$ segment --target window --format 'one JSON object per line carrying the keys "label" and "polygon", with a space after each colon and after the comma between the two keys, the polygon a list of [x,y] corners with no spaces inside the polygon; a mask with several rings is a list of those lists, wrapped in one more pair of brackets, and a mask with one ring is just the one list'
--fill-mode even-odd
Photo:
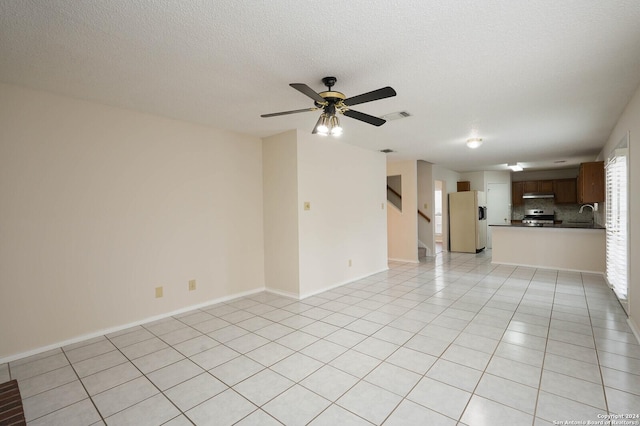
{"label": "window", "polygon": [[626,309],[628,273],[628,263],[627,259],[628,247],[628,211],[627,207],[628,193],[628,133],[610,155],[606,165],[606,280]]}

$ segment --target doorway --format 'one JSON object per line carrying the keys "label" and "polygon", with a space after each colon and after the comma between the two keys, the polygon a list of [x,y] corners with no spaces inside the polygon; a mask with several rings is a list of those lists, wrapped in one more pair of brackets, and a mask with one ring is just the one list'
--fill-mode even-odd
{"label": "doorway", "polygon": [[506,183],[488,183],[487,186],[487,241],[487,248],[492,248],[492,240],[491,227],[488,225],[496,225],[509,223],[511,218],[511,195],[510,184]]}
{"label": "doorway", "polygon": [[443,250],[443,181],[435,180],[434,183],[434,229],[435,251],[436,254],[441,253]]}

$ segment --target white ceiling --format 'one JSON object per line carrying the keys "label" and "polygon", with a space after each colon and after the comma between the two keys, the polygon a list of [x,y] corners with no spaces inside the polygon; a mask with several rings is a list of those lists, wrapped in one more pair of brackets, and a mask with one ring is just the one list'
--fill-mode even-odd
{"label": "white ceiling", "polygon": [[[595,158],[640,81],[640,1],[636,0],[387,0],[311,1],[289,0],[251,1],[229,0],[0,0],[0,81],[263,137],[294,128],[310,132],[320,113],[312,112],[262,119],[259,114],[312,107],[313,101],[290,87],[288,83],[304,83],[322,92],[322,76],[337,76],[335,89],[351,96],[389,85],[399,93],[396,97],[356,106],[356,110],[377,116],[407,110],[413,117],[389,122],[379,128],[345,117],[343,142],[375,150],[391,147],[390,159],[421,159],[459,171],[504,170],[507,162],[517,161],[538,169],[572,165]],[[465,141],[475,133],[485,141],[477,151],[466,148]]]}

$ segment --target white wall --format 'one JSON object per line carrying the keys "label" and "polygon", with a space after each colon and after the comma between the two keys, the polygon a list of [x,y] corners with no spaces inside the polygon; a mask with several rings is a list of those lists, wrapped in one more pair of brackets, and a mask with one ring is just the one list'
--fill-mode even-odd
{"label": "white wall", "polygon": [[640,227],[637,219],[640,215],[640,86],[628,104],[613,130],[598,159],[606,159],[627,132],[630,132],[629,143],[629,230],[630,235],[628,264],[629,268],[628,287],[629,316],[630,322],[635,329],[636,333],[640,333]]}
{"label": "white wall", "polygon": [[[305,297],[322,291],[387,269],[386,188],[386,159],[384,154],[349,145],[332,138],[324,138],[304,132],[298,132],[298,200],[300,267],[300,296]],[[304,202],[310,202],[310,210],[304,210]]]}
{"label": "white wall", "polygon": [[418,263],[418,233],[417,196],[417,161],[413,161],[392,162],[387,164],[387,176],[402,175],[402,213],[392,205],[388,203],[387,210],[388,255],[389,259]]}
{"label": "white wall", "polygon": [[502,183],[511,184],[511,171],[485,171],[484,174],[485,182],[486,182],[484,190],[486,193],[488,186],[488,184],[493,183]]}
{"label": "white wall", "polygon": [[417,161],[417,173],[418,209],[432,220],[429,222],[421,216],[418,217],[418,238],[427,248],[427,255],[432,256],[435,252],[435,244],[434,229],[435,225],[434,200],[434,185],[432,169],[432,164],[421,160]]}
{"label": "white wall", "polygon": [[[209,301],[264,287],[264,265],[261,140],[200,126],[0,84],[0,359],[13,355]],[[154,287],[164,286],[164,297],[156,300]],[[197,279],[197,290],[188,292],[189,279]]]}
{"label": "white wall", "polygon": [[478,172],[469,172],[461,173],[459,177],[459,181],[470,181],[470,190],[481,191],[486,191],[485,174],[482,170]]}
{"label": "white wall", "polygon": [[263,171],[264,217],[265,266],[265,281],[267,289],[274,292],[295,297],[299,297],[300,278],[299,273],[299,245],[298,222],[297,132],[292,130],[284,133],[263,139]]}

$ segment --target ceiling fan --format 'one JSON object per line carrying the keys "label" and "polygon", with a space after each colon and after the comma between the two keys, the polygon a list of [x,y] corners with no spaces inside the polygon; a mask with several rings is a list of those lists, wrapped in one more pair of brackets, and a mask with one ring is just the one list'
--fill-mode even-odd
{"label": "ceiling fan", "polygon": [[341,114],[379,127],[387,121],[383,119],[350,109],[351,106],[395,96],[396,94],[395,90],[388,86],[383,88],[348,98],[343,93],[331,90],[337,81],[336,77],[325,77],[321,80],[328,90],[318,93],[316,92],[307,85],[302,83],[293,83],[289,85],[304,94],[313,100],[315,106],[311,108],[301,109],[260,115],[263,117],[271,117],[298,113],[322,109],[322,113],[319,118],[312,132],[314,134],[339,136],[342,132],[342,128],[339,121],[337,114]]}

